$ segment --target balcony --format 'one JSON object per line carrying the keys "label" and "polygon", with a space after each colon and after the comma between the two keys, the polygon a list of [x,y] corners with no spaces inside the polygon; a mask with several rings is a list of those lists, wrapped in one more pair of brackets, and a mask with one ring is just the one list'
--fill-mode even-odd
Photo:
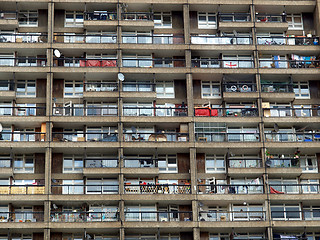
{"label": "balcony", "polygon": [[151,12],[125,12],[121,14],[121,25],[124,27],[128,27],[143,28],[143,30],[150,29],[150,30],[154,28],[153,15],[153,13]]}
{"label": "balcony", "polygon": [[45,112],[46,108],[44,107],[20,107],[16,106],[14,107],[10,107],[0,106],[0,116],[45,116]]}
{"label": "balcony", "polygon": [[[267,82],[262,80],[261,83],[261,95],[264,101],[273,101],[277,98],[277,102],[289,102],[294,100],[295,98],[295,94],[293,90],[293,85],[292,83],[280,82]],[[264,108],[269,108],[265,106]]]}
{"label": "balcony", "polygon": [[257,44],[260,45],[274,45],[272,46],[281,45],[300,46],[304,46],[319,45],[319,37],[282,37],[275,36],[271,37],[257,37]]}
{"label": "balcony", "polygon": [[229,168],[235,169],[244,168],[248,169],[249,168],[261,168],[263,167],[262,160],[261,158],[253,159],[235,158],[229,158]]}
{"label": "balcony", "polygon": [[10,57],[4,58],[6,57],[1,57],[0,60],[0,67],[45,67],[47,62],[47,59],[43,57]]}
{"label": "balcony", "polygon": [[119,185],[111,184],[102,184],[104,185],[98,184],[91,185],[89,184],[85,185],[79,184],[72,185],[68,184],[64,184],[62,185],[52,185],[52,194],[59,195],[84,195],[82,194],[90,195],[94,194],[98,195],[105,194],[118,194],[119,192]]}
{"label": "balcony", "polygon": [[185,67],[185,59],[166,58],[162,58],[156,59],[158,58],[153,59],[149,58],[123,58],[123,64],[122,62],[123,67],[132,68],[176,68]]}
{"label": "balcony", "polygon": [[265,131],[265,138],[267,142],[319,142],[320,140],[320,133],[309,132],[293,133],[284,133],[274,132],[266,133]]}
{"label": "balcony", "polygon": [[146,34],[123,34],[122,37],[122,43],[125,44],[173,44],[184,44],[184,37],[179,35],[159,34],[160,35],[152,34],[154,35]]}
{"label": "balcony", "polygon": [[262,159],[257,157],[258,158],[242,158],[230,157],[228,160],[228,169],[227,173],[229,177],[236,178],[241,178],[244,176],[249,177],[256,178],[262,175],[264,171],[263,166]]}
{"label": "balcony", "polygon": [[52,211],[50,215],[50,221],[52,222],[69,223],[94,222],[110,222],[119,221],[119,215],[118,211],[99,212],[89,211],[91,210],[87,211],[64,211],[60,212]]}
{"label": "balcony", "polygon": [[0,195],[40,195],[45,194],[45,186],[43,185],[1,185],[0,188]]}
{"label": "balcony", "polygon": [[226,211],[216,210],[212,210],[210,211],[200,211],[199,214],[199,221],[219,222],[232,221],[265,221],[266,219],[266,212],[264,211],[242,211],[244,210],[238,211]]}
{"label": "balcony", "polygon": [[253,23],[251,21],[251,17],[250,13],[219,13],[218,18],[219,21],[218,26],[219,30],[224,31],[231,31],[235,29],[238,30],[246,31],[251,29],[253,27]]}
{"label": "balcony", "polygon": [[54,43],[66,43],[79,44],[84,43],[89,44],[93,44],[108,43],[113,44],[117,43],[117,35],[115,34],[76,34],[66,33],[62,34],[58,33],[54,33]]}
{"label": "balcony", "polygon": [[137,133],[124,133],[124,141],[127,142],[185,142],[189,141],[189,134],[187,133],[161,133],[139,132]]}
{"label": "balcony", "polygon": [[85,168],[114,168],[118,167],[118,160],[115,156],[115,158],[104,157],[102,158],[85,158],[84,160],[85,164]]}
{"label": "balcony", "polygon": [[[293,208],[289,210],[288,207],[287,208],[288,210],[276,210],[274,209],[279,209],[282,207],[272,207],[271,205],[271,217],[273,221],[299,221],[300,227],[301,225],[301,220],[308,221],[319,221],[318,212],[319,211],[318,209],[314,209],[313,211],[310,209],[305,209],[302,211],[298,211],[294,209],[299,208],[294,206],[290,208]],[[318,223],[316,223],[317,225],[315,226],[318,226]]]}
{"label": "balcony", "polygon": [[91,58],[71,57],[67,57],[65,58],[58,58],[60,59],[54,61],[54,66],[57,67],[70,67],[77,68],[88,67],[92,67],[99,68],[97,67],[106,68],[113,67],[117,67],[117,59],[107,58]]}
{"label": "balcony", "polygon": [[130,107],[124,106],[123,109],[123,116],[145,116],[150,117],[154,116],[159,117],[176,117],[187,116],[187,109],[185,106],[184,108],[180,107],[176,108],[156,107]]}
{"label": "balcony", "polygon": [[191,194],[191,188],[190,184],[139,184],[125,184],[124,187],[124,192],[127,194]]}
{"label": "balcony", "polygon": [[18,15],[16,11],[0,11],[0,25],[3,31],[4,30],[10,30],[16,28],[18,28]]}
{"label": "balcony", "polygon": [[238,59],[212,59],[208,58],[208,59],[203,58],[201,59],[192,59],[192,67],[195,68],[215,68],[234,69],[243,69],[254,68],[254,63],[253,59],[242,59],[244,60]]}
{"label": "balcony", "polygon": [[53,115],[56,116],[74,116],[78,117],[85,116],[91,117],[98,116],[118,116],[118,110],[117,106],[108,106],[106,107],[102,106],[98,106],[78,107],[73,106],[67,107],[59,107],[55,106],[54,108],[53,106]]}
{"label": "balcony", "polygon": [[35,132],[29,131],[31,132],[16,131],[12,132],[8,131],[3,131],[0,135],[0,141],[4,141],[6,142],[10,141],[15,142],[30,142],[41,141],[45,141],[46,132]]}
{"label": "balcony", "polygon": [[150,222],[148,221],[155,222],[167,222],[188,221],[192,221],[192,212],[190,211],[125,211],[125,221],[144,222]]}
{"label": "balcony", "polygon": [[299,59],[293,60],[282,60],[278,59],[270,60],[263,60],[259,59],[259,67],[261,68],[284,69],[298,69],[296,68],[302,69],[300,68],[307,69],[311,69],[320,68],[320,62],[319,60],[315,60],[315,57],[304,57],[303,56],[304,60],[297,60]]}
{"label": "balcony", "polygon": [[191,44],[203,44],[222,45],[251,45],[252,43],[252,37],[229,36],[224,36],[206,35],[192,35],[191,38]]}
{"label": "balcony", "polygon": [[257,13],[255,17],[256,24],[255,25],[257,29],[267,31],[279,31],[283,32],[288,30],[288,23],[286,19],[286,14],[279,15],[275,14],[261,14]]}
{"label": "balcony", "polygon": [[194,112],[194,116],[217,117],[258,117],[259,113],[257,108],[219,108],[201,107],[195,107]]}
{"label": "balcony", "polygon": [[16,33],[12,34],[6,33],[0,33],[0,43],[46,43],[48,35],[47,34],[37,33]]}
{"label": "balcony", "polygon": [[198,187],[198,194],[263,194],[264,192],[264,185],[260,184],[244,184],[246,185],[236,184],[199,184]]}
{"label": "balcony", "polygon": [[112,29],[116,28],[116,27],[118,23],[118,19],[116,10],[107,11],[101,10],[101,11],[84,12],[84,22],[83,24],[86,29],[94,31],[97,30],[101,30],[105,31],[108,28]]}
{"label": "balcony", "polygon": [[275,184],[269,183],[269,193],[272,194],[318,194],[320,193],[319,189],[320,185],[318,184]]}
{"label": "balcony", "polygon": [[200,142],[259,142],[260,140],[259,134],[258,132],[254,133],[228,133],[224,132],[216,133],[197,133],[196,131],[195,136],[197,141]]}
{"label": "balcony", "polygon": [[98,82],[93,82],[89,81],[84,83],[85,87],[85,91],[88,92],[113,92],[118,91],[118,83],[114,82],[108,82],[104,81]]}
{"label": "balcony", "polygon": [[58,142],[117,142],[118,140],[118,134],[114,132],[113,133],[105,132],[96,132],[92,131],[88,132],[82,132],[84,131],[80,132],[54,132],[52,133],[53,141]]}
{"label": "balcony", "polygon": [[44,212],[23,211],[16,210],[18,211],[12,212],[0,212],[1,217],[0,222],[6,222],[25,223],[30,223],[43,222],[44,220]]}
{"label": "balcony", "polygon": [[263,111],[266,113],[263,115],[271,117],[319,117],[320,115],[320,107],[314,108],[289,108],[291,107],[286,108],[282,108],[278,107],[280,108],[263,108]]}

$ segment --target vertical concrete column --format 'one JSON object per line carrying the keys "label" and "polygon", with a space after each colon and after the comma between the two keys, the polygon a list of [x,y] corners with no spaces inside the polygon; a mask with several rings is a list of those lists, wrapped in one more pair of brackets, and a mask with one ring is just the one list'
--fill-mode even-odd
{"label": "vertical concrete column", "polygon": [[191,61],[191,50],[187,49],[186,51],[185,49],[185,63],[186,67],[188,70],[189,71],[191,67],[192,62]]}
{"label": "vertical concrete column", "polygon": [[268,236],[268,240],[273,240],[273,231],[272,227],[268,227],[267,230]]}
{"label": "vertical concrete column", "polygon": [[54,24],[54,8],[55,6],[53,2],[49,2],[48,5],[48,40],[47,40],[50,45],[53,41]]}
{"label": "vertical concrete column", "polygon": [[192,75],[191,73],[187,73],[186,75],[186,79],[187,97],[188,115],[190,117],[192,117],[194,114],[194,109],[193,92],[193,80]]}
{"label": "vertical concrete column", "polygon": [[49,228],[45,228],[44,231],[44,240],[50,240],[50,229]]}
{"label": "vertical concrete column", "polygon": [[[119,203],[119,215],[120,219],[119,219],[121,223],[121,228],[123,228],[123,224],[125,221],[125,207],[124,202],[122,199]],[[121,232],[120,233],[121,235]]]}
{"label": "vertical concrete column", "polygon": [[51,194],[51,172],[52,152],[52,148],[46,148],[45,157],[45,194]]}
{"label": "vertical concrete column", "polygon": [[189,8],[189,4],[184,4],[183,7],[183,13],[184,29],[184,34],[185,44],[190,44],[190,19]]}
{"label": "vertical concrete column", "polygon": [[191,180],[192,194],[195,196],[197,193],[197,170],[196,153],[196,148],[192,147],[194,148],[190,148],[190,172]]}
{"label": "vertical concrete column", "polygon": [[199,209],[198,202],[197,200],[193,200],[192,203],[192,219],[194,222],[198,222],[199,220]]}
{"label": "vertical concrete column", "polygon": [[120,44],[122,43],[122,29],[120,25],[118,25],[117,28],[117,43]]}
{"label": "vertical concrete column", "polygon": [[47,200],[44,202],[44,221],[45,223],[49,223],[50,221],[50,217],[51,205],[51,201]]}
{"label": "vertical concrete column", "polygon": [[195,227],[194,229],[193,227],[193,240],[200,240],[200,228],[199,227]]}
{"label": "vertical concrete column", "polygon": [[125,240],[125,231],[123,227],[121,228],[120,228],[119,232],[120,230],[120,236],[119,240]]}
{"label": "vertical concrete column", "polygon": [[316,0],[316,5],[314,13],[314,17],[315,21],[314,20],[315,25],[316,35],[319,36],[320,32],[320,0]]}
{"label": "vertical concrete column", "polygon": [[[46,89],[46,116],[52,115],[52,99],[53,79],[53,73],[49,72],[48,74],[47,72]],[[48,52],[53,52],[50,50],[48,50]]]}

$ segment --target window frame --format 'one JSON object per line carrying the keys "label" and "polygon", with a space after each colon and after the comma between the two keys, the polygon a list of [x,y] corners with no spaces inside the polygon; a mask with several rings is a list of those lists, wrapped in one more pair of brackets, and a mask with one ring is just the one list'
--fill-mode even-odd
{"label": "window frame", "polygon": [[[84,23],[84,13],[80,11],[65,11],[64,26],[67,27],[83,27]],[[72,20],[67,21],[67,16],[68,14],[73,15],[73,16]],[[77,15],[82,15],[82,21],[79,21],[77,17]]]}
{"label": "window frame", "polygon": [[[39,19],[39,14],[38,10],[23,10],[18,12],[18,21],[19,27],[38,27]],[[22,21],[21,23],[21,16],[22,14],[27,15],[23,17],[27,20],[25,25]],[[36,18],[36,22],[33,22],[29,20],[32,18]],[[37,14],[33,17],[30,17],[31,14]],[[36,24],[33,24],[34,23]]]}
{"label": "window frame", "polygon": [[[63,158],[63,173],[82,173],[84,166],[83,156],[75,155],[65,155]],[[66,165],[65,161],[71,161],[71,167],[66,169]],[[82,162],[82,167],[76,167],[76,162]],[[71,170],[68,170],[69,169]]]}
{"label": "window frame", "polygon": [[[295,98],[298,99],[310,99],[310,90],[309,81],[299,81],[297,82],[293,82],[293,90],[295,94]],[[306,86],[307,85],[308,89],[307,87],[308,92],[308,96],[302,96],[305,94],[301,93],[302,88],[301,87],[302,85]]]}
{"label": "window frame", "polygon": [[[205,158],[205,169],[206,173],[225,173],[226,171],[226,161],[224,155],[217,155],[215,154],[211,155],[207,155],[206,153]],[[223,161],[224,166],[222,167],[218,167],[217,165],[217,161]],[[208,160],[209,161],[213,161],[213,163],[214,167],[209,168]],[[213,170],[210,170],[211,169]]]}
{"label": "window frame", "polygon": [[[171,81],[158,81],[157,80],[155,89],[157,97],[158,98],[175,98],[175,85],[173,80]],[[160,87],[163,88],[164,91],[159,93],[159,89]],[[168,89],[172,89],[174,91],[172,92],[168,91]],[[158,86],[161,85],[163,86]]]}
{"label": "window frame", "polygon": [[[34,173],[35,169],[35,158],[34,154],[18,154],[20,155],[15,155],[13,161],[13,169],[14,173]],[[21,167],[17,167],[16,164],[17,161],[21,161],[22,162],[22,166]],[[32,166],[28,167],[27,164],[31,164],[26,162],[32,160]],[[28,170],[29,169],[31,170]]]}
{"label": "window frame", "polygon": [[[222,97],[221,90],[221,84],[220,82],[212,81],[201,81],[201,97],[204,98],[220,98]],[[210,92],[208,96],[203,95],[205,94],[204,91],[204,86],[207,85],[208,85],[210,90]],[[219,92],[218,94],[213,91],[214,90],[213,86],[218,86]]]}
{"label": "window frame", "polygon": [[[36,97],[37,87],[37,81],[35,80],[17,80],[15,90],[16,88],[16,97]],[[18,87],[19,84],[24,85],[24,87]],[[25,89],[23,90],[17,90],[19,89]],[[33,89],[35,90],[33,91],[29,91]]]}
{"label": "window frame", "polygon": [[[64,98],[78,98],[83,96],[83,90],[84,92],[83,85],[84,87],[83,81],[75,80],[65,80],[64,83]],[[72,85],[72,92],[66,91],[66,84],[68,84]],[[82,92],[79,92],[75,90],[78,88],[79,88],[82,87]],[[78,87],[76,86],[79,85]]]}
{"label": "window frame", "polygon": [[[154,28],[172,28],[172,12],[155,12],[154,15]],[[164,23],[164,17],[168,17],[169,15],[170,19],[170,24],[168,24]],[[159,15],[160,16],[160,20],[155,20],[155,17]]]}

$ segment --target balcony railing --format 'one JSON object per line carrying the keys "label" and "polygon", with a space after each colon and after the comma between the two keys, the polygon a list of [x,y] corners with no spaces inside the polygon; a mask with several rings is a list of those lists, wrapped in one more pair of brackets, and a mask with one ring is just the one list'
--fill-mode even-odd
{"label": "balcony railing", "polygon": [[295,168],[299,168],[300,166],[300,164],[299,159],[295,158],[268,158],[266,162],[266,166],[272,168],[290,168],[294,167]]}
{"label": "balcony railing", "polygon": [[271,142],[319,142],[320,140],[320,133],[306,133],[308,132],[302,133],[276,133],[271,132],[273,133],[265,133],[265,135],[266,141]]}
{"label": "balcony railing", "polygon": [[167,116],[165,117],[172,116],[176,116],[174,117],[183,116],[187,116],[187,108],[176,108],[156,107],[131,107],[123,106],[123,115],[126,116]]}
{"label": "balcony railing", "polygon": [[70,142],[116,142],[118,141],[118,137],[117,133],[101,132],[96,132],[92,131],[92,132],[54,132],[52,133],[53,139],[53,141]]}
{"label": "balcony railing", "polygon": [[90,92],[111,92],[118,91],[118,83],[114,82],[86,82],[84,83],[85,87],[85,91]]}
{"label": "balcony railing", "polygon": [[95,44],[100,43],[117,43],[117,35],[115,34],[67,34],[69,33],[59,34],[55,33],[54,36],[54,42],[57,43],[83,43],[87,43],[91,44],[91,43]]}
{"label": "balcony railing", "polygon": [[90,184],[84,185],[78,184],[72,185],[68,184],[65,184],[61,185],[52,185],[52,193],[57,195],[64,194],[68,195],[87,194],[118,194],[119,192],[119,185],[111,184]]}
{"label": "balcony railing", "polygon": [[243,185],[239,184],[219,184],[215,185],[211,184],[202,184],[198,185],[198,193],[201,194],[262,194],[264,193],[264,189],[262,184],[247,184]]}
{"label": "balcony railing", "polygon": [[283,93],[293,93],[293,84],[283,83],[261,83],[261,88],[262,92]]}
{"label": "balcony railing", "polygon": [[223,91],[226,92],[256,92],[256,84],[254,83],[247,82],[241,83],[237,83],[229,82],[227,83],[223,83]]}
{"label": "balcony railing", "polygon": [[84,159],[85,163],[85,167],[88,168],[113,168],[118,167],[118,164],[119,162],[117,158],[110,158],[104,157],[106,158],[88,158]]}
{"label": "balcony railing", "polygon": [[117,20],[117,15],[116,11],[95,11],[91,12],[85,12],[85,20],[92,21],[112,21]]}
{"label": "balcony railing", "polygon": [[0,19],[10,20],[14,20],[18,18],[17,17],[18,15],[16,11],[0,11]]}
{"label": "balcony railing", "polygon": [[222,133],[224,132],[218,133],[197,133],[196,131],[195,136],[197,141],[200,142],[259,142],[260,140],[259,133]]}
{"label": "balcony railing", "polygon": [[151,221],[155,222],[156,221],[163,222],[167,222],[188,221],[192,221],[192,212],[190,211],[125,211],[125,221],[131,221],[142,222]]}
{"label": "balcony railing", "polygon": [[286,17],[287,15],[285,14],[281,15],[271,14],[256,14],[255,18],[256,22],[263,22],[267,23],[265,22],[280,23],[284,23],[288,21],[286,21]]}
{"label": "balcony railing", "polygon": [[259,60],[259,67],[262,68],[277,68],[281,69],[292,68],[319,68],[320,66],[320,61],[318,60],[314,60],[313,57],[307,57],[310,59],[298,60]]}
{"label": "balcony railing", "polygon": [[314,209],[313,211],[309,209],[304,209],[303,211],[289,210],[282,211],[274,210],[271,209],[271,216],[272,220],[287,221],[305,220],[307,221],[314,220],[319,221],[318,213],[319,211],[318,209]]}
{"label": "balcony railing", "polygon": [[15,195],[23,195],[45,194],[45,186],[43,185],[0,185],[0,195],[6,195],[10,194]]}
{"label": "balcony railing", "polygon": [[14,212],[0,212],[0,222],[11,222],[24,223],[28,223],[43,222],[44,218],[44,212],[38,212],[40,211],[35,212],[31,211],[20,211],[18,210]]}
{"label": "balcony railing", "polygon": [[129,59],[131,58],[123,58],[123,64],[122,62],[123,67],[132,67],[153,68],[168,68],[181,67],[185,67],[185,59],[162,58],[158,59],[151,59],[143,58],[139,59],[135,58]]}
{"label": "balcony railing", "polygon": [[320,116],[320,107],[316,108],[293,108],[287,107],[289,108],[266,108],[262,109],[265,111],[269,111],[270,113],[270,117],[316,117]]}
{"label": "balcony railing", "polygon": [[153,14],[149,12],[125,12],[127,13],[122,13],[122,20],[139,21],[153,21]]}
{"label": "balcony railing", "polygon": [[73,107],[53,107],[53,115],[56,116],[117,116],[118,114],[118,110],[117,106],[111,107],[112,106],[104,107],[97,106],[81,107],[75,107],[71,106]]}
{"label": "balcony railing", "polygon": [[229,168],[261,168],[262,166],[262,159],[258,158],[256,159],[252,159],[234,158],[230,158],[229,161]]}
{"label": "balcony railing", "polygon": [[129,142],[185,142],[189,141],[189,134],[187,133],[152,133],[144,132],[140,132],[138,133],[125,133],[124,136],[124,141]]}
{"label": "balcony railing", "polygon": [[184,44],[184,38],[183,36],[163,35],[152,35],[144,34],[146,35],[140,34],[123,34],[122,37],[122,43],[127,44]]}
{"label": "balcony railing", "polygon": [[250,13],[219,13],[218,16],[219,22],[249,22],[251,21],[251,17]]}
{"label": "balcony railing", "polygon": [[90,211],[73,211],[51,212],[50,217],[51,222],[106,222],[119,221],[119,215],[118,211],[114,211],[98,212],[92,211],[88,210]]}
{"label": "balcony railing", "polygon": [[258,117],[259,113],[257,108],[212,108],[202,107],[199,107],[195,108],[195,116],[199,116],[222,117]]}
{"label": "balcony railing", "polygon": [[192,35],[191,38],[191,43],[194,44],[204,44],[223,45],[248,45],[252,44],[252,37],[250,36],[246,37],[230,36],[225,36],[205,35]]}
{"label": "balcony railing", "polygon": [[238,211],[228,211],[212,210],[210,211],[200,211],[199,214],[199,221],[214,221],[212,222],[221,221],[265,221],[266,219],[266,212],[264,211],[242,211],[244,210]]}
{"label": "balcony railing", "polygon": [[[1,157],[0,160],[0,168],[11,168],[12,166],[11,162],[13,162],[13,159],[9,157]],[[0,186],[1,188],[1,184]]]}
{"label": "balcony railing", "polygon": [[159,184],[161,185],[155,184],[125,184],[124,187],[124,192],[128,194],[191,194],[191,187],[190,185],[180,184],[174,185],[176,184]]}
{"label": "balcony railing", "polygon": [[254,60],[252,59],[207,59],[201,58],[203,59],[192,59],[192,67],[197,68],[254,68]]}
{"label": "balcony railing", "polygon": [[319,184],[275,184],[269,183],[269,192],[272,194],[319,194]]}
{"label": "balcony railing", "polygon": [[47,41],[47,34],[37,33],[0,33],[0,43],[23,43],[46,43]]}
{"label": "balcony railing", "polygon": [[43,141],[45,140],[45,137],[46,133],[44,132],[21,132],[19,131],[11,132],[4,131],[0,133],[0,141],[5,141],[24,142]]}
{"label": "balcony railing", "polygon": [[117,59],[107,58],[94,58],[68,57],[65,58],[60,58],[54,64],[54,66],[61,67],[59,66],[68,67],[117,67]]}
{"label": "balcony railing", "polygon": [[124,167],[129,168],[153,168],[157,167],[158,161],[159,160],[151,157],[147,158],[149,157],[142,158],[144,157],[124,157]]}
{"label": "balcony railing", "polygon": [[257,44],[260,45],[319,45],[319,37],[285,37],[275,36],[273,37],[257,37]]}
{"label": "balcony railing", "polygon": [[122,85],[122,91],[125,92],[155,92],[155,88],[156,84],[147,82],[123,82]]}
{"label": "balcony railing", "polygon": [[18,107],[20,106],[11,107],[7,106],[9,107],[0,106],[0,116],[45,116],[45,111],[46,107]]}
{"label": "balcony railing", "polygon": [[9,67],[15,66],[16,67],[45,67],[47,62],[47,59],[42,57],[0,57],[0,67],[4,66]]}

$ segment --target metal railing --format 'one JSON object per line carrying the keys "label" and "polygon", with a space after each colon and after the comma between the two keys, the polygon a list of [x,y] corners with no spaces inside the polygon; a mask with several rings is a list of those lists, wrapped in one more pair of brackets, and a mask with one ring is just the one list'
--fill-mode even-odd
{"label": "metal railing", "polygon": [[191,187],[190,185],[180,184],[124,184],[124,192],[127,194],[191,194]]}
{"label": "metal railing", "polygon": [[260,141],[260,137],[258,132],[254,133],[221,133],[223,132],[217,133],[203,133],[197,132],[195,133],[196,141],[201,142],[258,142]]}
{"label": "metal railing", "polygon": [[57,60],[55,60],[54,65],[56,67],[117,67],[117,59],[107,58],[92,58],[72,57],[62,57]]}
{"label": "metal railing", "polygon": [[77,107],[71,106],[73,107],[53,107],[53,115],[56,116],[118,116],[118,110],[117,106],[111,107],[112,106],[105,107],[95,106],[81,107]]}
{"label": "metal railing", "polygon": [[84,83],[85,87],[85,91],[90,92],[111,92],[118,91],[118,83],[114,82],[86,82]]}
{"label": "metal railing", "polygon": [[246,36],[248,37],[230,36],[224,36],[206,35],[192,35],[191,38],[191,44],[201,44],[226,45],[248,45],[252,44],[252,37]]}
{"label": "metal railing", "polygon": [[229,161],[229,168],[260,168],[264,165],[262,165],[262,160],[261,158],[253,159],[234,158],[233,158],[229,158],[228,163]]}
{"label": "metal railing", "polygon": [[123,115],[126,116],[167,116],[165,117],[172,116],[187,116],[187,110],[186,106],[185,108],[178,107],[176,108],[166,107],[131,107],[123,106]]}
{"label": "metal railing", "polygon": [[123,82],[122,85],[122,91],[125,92],[155,92],[156,83],[142,82]]}
{"label": "metal railing", "polygon": [[269,192],[272,194],[318,194],[320,193],[319,190],[320,185],[318,184],[275,184],[269,183]]}
{"label": "metal railing", "polygon": [[220,221],[265,221],[266,219],[266,212],[264,211],[242,211],[244,210],[238,211],[226,211],[216,210],[213,210],[209,211],[200,211],[199,214],[199,221],[215,221],[213,222]]}
{"label": "metal railing", "polygon": [[122,43],[127,44],[184,44],[184,38],[183,36],[171,35],[160,35],[140,34],[123,34],[122,37]]}
{"label": "metal railing", "polygon": [[198,194],[263,194],[264,192],[264,185],[262,184],[243,184],[245,185],[237,184],[199,184],[198,187]]}
{"label": "metal railing", "polygon": [[152,221],[169,222],[184,221],[192,221],[192,212],[190,211],[126,211],[124,212],[125,216],[125,221],[135,221],[139,222]]}
{"label": "metal railing", "polygon": [[77,184],[73,185],[69,184],[65,184],[61,185],[52,185],[52,194],[59,195],[67,195],[88,194],[118,194],[119,192],[119,185],[109,184],[89,184],[85,185],[81,184]]}
{"label": "metal railing", "polygon": [[28,223],[43,222],[44,220],[44,212],[34,211],[22,211],[16,210],[18,211],[10,212],[0,212],[1,222],[11,222],[24,223]]}
{"label": "metal railing", "polygon": [[113,21],[117,20],[117,12],[115,11],[95,11],[91,12],[84,12],[85,20],[92,21]]}
{"label": "metal railing", "polygon": [[153,59],[141,58],[142,59],[136,58],[131,58],[133,59],[127,58],[123,58],[122,62],[122,66],[125,67],[138,67],[153,68],[151,67],[160,68],[164,68],[169,67],[167,68],[180,67],[185,67],[185,59],[162,58],[156,59],[158,58]]}
{"label": "metal railing", "polygon": [[[313,220],[311,216],[309,217],[311,218],[305,217],[305,214],[312,214],[312,211],[308,211],[304,210],[305,211],[288,210],[284,210],[280,211],[276,210],[272,210],[272,205],[271,208],[271,216],[272,220],[288,221],[297,220]],[[296,208],[295,206],[294,208]]]}
{"label": "metal railing", "polygon": [[111,168],[118,167],[119,162],[117,158],[112,158],[105,157],[101,158],[84,158],[85,168]]}
{"label": "metal railing", "polygon": [[200,59],[192,59],[192,67],[197,68],[197,67],[200,68],[254,68],[254,60],[252,59],[207,59],[204,58]]}
{"label": "metal railing", "polygon": [[251,14],[249,13],[219,13],[218,16],[219,22],[250,22],[251,20]]}
{"label": "metal railing", "polygon": [[261,36],[263,37],[257,37],[257,44],[260,45],[319,45],[319,37],[291,37],[275,36],[267,37]]}
{"label": "metal railing", "polygon": [[118,140],[118,134],[116,133],[102,132],[91,131],[93,132],[88,131],[90,132],[54,132],[52,133],[53,141],[70,142],[117,142]]}
{"label": "metal railing", "polygon": [[153,13],[147,12],[126,12],[121,14],[122,20],[140,21],[152,21],[153,19]]}
{"label": "metal railing", "polygon": [[280,15],[272,14],[256,14],[255,17],[255,21],[258,22],[266,22],[264,23],[268,22],[279,23],[283,23],[287,22],[286,17],[288,15],[284,14]]}
{"label": "metal railing", "polygon": [[129,168],[147,168],[145,167],[152,168],[156,168],[158,165],[158,159],[156,159],[152,157],[124,157],[124,167]]}
{"label": "metal railing", "polygon": [[300,163],[299,159],[295,158],[267,158],[266,165],[267,167],[274,168],[290,168],[295,167],[293,168],[298,168],[300,167]]}
{"label": "metal railing", "polygon": [[316,108],[300,108],[282,107],[278,107],[274,108],[265,108],[262,110],[266,111],[270,111],[270,117],[316,117],[320,116],[320,107]]}
{"label": "metal railing", "polygon": [[320,61],[318,60],[313,60],[313,58],[312,57],[308,57],[311,59],[297,60],[259,60],[259,67],[262,68],[278,68],[282,69],[291,68],[319,68],[320,66]]}
{"label": "metal railing", "polygon": [[261,83],[261,88],[262,92],[266,92],[281,93],[293,93],[293,84],[283,83]]}
{"label": "metal railing", "polygon": [[2,131],[0,134],[0,141],[7,141],[22,142],[31,141],[29,142],[38,141],[45,141],[45,137],[46,133],[44,132],[23,132],[18,131],[12,132]]}
{"label": "metal railing", "polygon": [[254,83],[247,82],[241,83],[237,83],[230,82],[226,83],[223,83],[222,85],[224,93],[225,92],[256,92],[257,90],[256,84]]}
{"label": "metal railing", "polygon": [[54,42],[57,43],[71,43],[75,44],[82,43],[87,43],[91,44],[91,43],[95,44],[100,43],[117,43],[117,35],[115,34],[70,34],[66,33],[62,34],[58,33],[54,33]]}
{"label": "metal railing", "polygon": [[144,132],[141,132],[137,133],[124,133],[124,141],[129,142],[185,142],[189,141],[189,134],[187,133],[152,133]]}
{"label": "metal railing", "polygon": [[47,62],[47,59],[43,57],[0,57],[0,67],[4,66],[9,67],[13,66],[18,67],[45,67]]}
{"label": "metal railing", "polygon": [[0,19],[11,20],[16,20],[18,16],[18,15],[17,11],[0,11]]}
{"label": "metal railing", "polygon": [[47,41],[47,34],[37,33],[0,33],[0,43],[42,43],[46,43]]}
{"label": "metal railing", "polygon": [[213,108],[199,107],[194,109],[194,115],[197,116],[201,116],[220,117],[256,117],[260,114],[259,113],[257,108]]}
{"label": "metal railing", "polygon": [[265,133],[265,137],[266,141],[271,142],[319,142],[320,140],[320,133],[310,133],[306,132],[302,133],[282,133],[273,132],[269,133]]}
{"label": "metal railing", "polygon": [[60,212],[52,211],[50,215],[50,221],[53,222],[106,222],[119,221],[119,215],[118,211],[112,211],[98,212],[92,211],[88,210],[90,211],[64,211]]}
{"label": "metal railing", "polygon": [[21,106],[10,107],[0,106],[0,116],[45,116],[45,113],[46,107],[24,107],[26,106],[20,107]]}
{"label": "metal railing", "polygon": [[7,194],[16,195],[26,195],[45,194],[45,186],[43,185],[0,185],[0,195],[9,195]]}

